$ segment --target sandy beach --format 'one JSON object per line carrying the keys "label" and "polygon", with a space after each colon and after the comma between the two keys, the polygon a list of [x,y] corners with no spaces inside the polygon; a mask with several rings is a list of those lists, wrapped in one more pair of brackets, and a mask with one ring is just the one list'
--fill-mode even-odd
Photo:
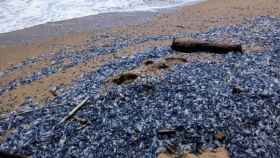
{"label": "sandy beach", "polygon": [[[175,34],[179,32],[193,32],[206,31],[210,28],[238,24],[250,17],[270,15],[271,16],[280,16],[280,6],[274,5],[280,2],[277,0],[270,0],[266,1],[260,0],[250,0],[246,1],[238,0],[233,1],[229,0],[210,0],[189,6],[184,6],[174,9],[164,10],[159,13],[145,12],[108,14],[100,15],[41,25],[23,30],[4,34],[0,34],[0,52],[1,56],[0,63],[0,70],[4,70],[28,58],[36,57],[46,54],[54,54],[61,51],[71,52],[75,51],[79,52],[94,47],[109,45],[114,38],[119,36],[133,38],[148,35],[154,35]],[[81,74],[90,70],[88,67],[96,67],[96,63],[101,64],[115,57],[105,56],[95,59],[86,63],[80,64],[64,72],[57,73],[36,81],[29,85],[20,86],[13,90],[1,95],[1,107],[2,111],[9,111],[13,110],[21,104],[27,96],[31,96],[40,102],[44,101],[52,97],[48,92],[49,87],[63,84],[68,85]],[[51,64],[46,60],[33,64],[24,66],[0,78],[0,85],[4,85],[17,78],[23,77],[36,71],[45,66]],[[149,42],[139,45],[135,45],[120,51],[117,56],[130,55],[139,50],[152,46],[169,45],[170,40],[157,42]],[[251,49],[261,49],[257,47]]]}
{"label": "sandy beach", "polygon": [[[0,33],[0,89],[0,114],[4,115],[11,112],[21,113],[24,109],[28,108],[29,102],[36,103],[37,107],[42,107],[46,104],[56,103],[61,97],[65,97],[63,92],[67,91],[72,92],[78,85],[82,85],[88,75],[96,71],[102,73],[104,67],[108,67],[108,70],[111,74],[110,63],[117,61],[128,60],[136,58],[135,56],[147,53],[147,49],[156,55],[157,59],[151,60],[145,60],[135,67],[125,69],[126,73],[136,74],[139,76],[157,76],[164,78],[161,74],[172,68],[174,65],[198,61],[202,63],[223,63],[226,58],[205,53],[191,54],[161,54],[166,47],[171,45],[172,41],[171,37],[180,34],[191,34],[196,36],[196,33],[206,32],[211,29],[240,25],[252,19],[263,16],[280,17],[280,0],[208,0],[196,4],[177,7],[156,12],[142,12],[110,13],[44,24],[29,28],[8,33]],[[185,153],[182,157],[189,158],[229,158],[231,153],[222,146],[212,151],[206,149],[198,154]],[[267,43],[260,38],[253,42],[244,42],[242,46],[245,54],[262,52],[268,49],[266,46]],[[112,82],[120,74],[114,72],[106,78],[102,80],[102,88],[98,89],[98,93],[107,95],[108,89],[113,88]],[[213,34],[213,39],[218,41],[216,42],[235,43],[241,40],[236,36],[231,34],[223,33],[221,37],[214,37],[217,34]],[[174,153],[158,154],[158,158],[171,158],[175,157]],[[9,135],[11,130],[7,130],[0,134],[0,143]],[[214,139],[224,139],[223,132]],[[250,29],[255,30],[252,25]],[[264,30],[269,32],[265,26]],[[205,40],[201,34],[200,38]],[[207,34],[208,40],[211,40]],[[66,104],[67,101],[60,104]]]}

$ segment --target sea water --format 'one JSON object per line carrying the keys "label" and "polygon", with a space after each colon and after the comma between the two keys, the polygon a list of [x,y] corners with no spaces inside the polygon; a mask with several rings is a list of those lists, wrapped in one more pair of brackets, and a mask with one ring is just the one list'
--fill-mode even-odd
{"label": "sea water", "polygon": [[193,3],[199,0],[0,0],[0,33],[9,32],[22,29],[49,22],[53,22],[92,15],[103,13],[116,12],[139,11],[143,11],[147,10],[154,11],[158,9],[172,7],[188,3]]}

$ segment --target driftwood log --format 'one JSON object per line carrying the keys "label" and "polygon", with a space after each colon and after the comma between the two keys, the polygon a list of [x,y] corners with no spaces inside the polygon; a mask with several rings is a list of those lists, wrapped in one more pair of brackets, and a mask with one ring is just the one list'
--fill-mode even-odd
{"label": "driftwood log", "polygon": [[198,52],[206,52],[219,53],[224,54],[222,53],[235,52],[239,52],[243,53],[242,47],[240,44],[236,44],[236,45],[231,44],[215,43],[202,41],[190,39],[186,39],[178,38],[179,39],[174,39],[171,47],[173,50],[187,53]]}
{"label": "driftwood log", "polygon": [[25,158],[25,156],[23,156],[12,154],[6,152],[0,151],[0,158]]}

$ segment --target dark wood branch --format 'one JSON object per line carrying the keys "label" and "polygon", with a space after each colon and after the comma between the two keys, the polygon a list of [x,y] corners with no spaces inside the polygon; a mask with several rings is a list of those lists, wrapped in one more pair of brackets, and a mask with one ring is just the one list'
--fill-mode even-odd
{"label": "dark wood branch", "polygon": [[187,53],[198,52],[206,52],[219,53],[224,54],[222,53],[235,52],[239,52],[243,53],[242,47],[240,44],[236,44],[236,45],[231,44],[215,43],[202,41],[189,39],[174,39],[171,47],[173,50]]}
{"label": "dark wood branch", "polygon": [[8,153],[6,152],[0,151],[0,158],[24,158],[27,156],[22,156]]}

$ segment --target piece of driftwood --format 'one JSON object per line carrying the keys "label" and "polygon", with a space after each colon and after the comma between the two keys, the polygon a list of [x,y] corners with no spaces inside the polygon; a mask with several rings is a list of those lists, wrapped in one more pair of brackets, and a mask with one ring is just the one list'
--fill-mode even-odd
{"label": "piece of driftwood", "polygon": [[241,87],[238,85],[233,85],[232,90],[232,94],[237,94],[235,95],[242,94],[249,93],[249,90]]}
{"label": "piece of driftwood", "polygon": [[88,101],[89,97],[86,97],[81,103],[76,106],[73,110],[68,113],[68,115],[63,118],[59,123],[60,124],[61,124],[73,117],[82,106]]}
{"label": "piece of driftwood", "polygon": [[231,44],[215,43],[202,41],[190,39],[185,39],[177,38],[179,39],[174,39],[172,44],[171,47],[173,50],[183,52],[189,53],[196,52],[204,52],[221,53],[235,52],[239,52],[243,53],[242,46],[239,44],[233,45],[235,44]]}
{"label": "piece of driftwood", "polygon": [[52,96],[56,97],[57,95],[55,91],[51,90],[49,90],[50,94],[52,94]]}
{"label": "piece of driftwood", "polygon": [[50,94],[55,97],[58,96],[57,93],[58,88],[55,86],[53,88],[52,86],[49,90]]}
{"label": "piece of driftwood", "polygon": [[0,158],[24,158],[27,156],[22,156],[8,153],[6,152],[0,151]]}
{"label": "piece of driftwood", "polygon": [[178,146],[179,145],[168,143],[167,143],[165,147],[166,147],[167,152],[171,154],[176,154]]}
{"label": "piece of driftwood", "polygon": [[119,76],[113,79],[112,82],[116,84],[121,85],[121,84],[130,82],[135,80],[136,78],[137,80],[138,75],[133,73],[126,73],[122,74]]}
{"label": "piece of driftwood", "polygon": [[165,135],[176,134],[176,129],[172,128],[163,128],[159,129],[157,133],[160,135]]}
{"label": "piece of driftwood", "polygon": [[150,60],[146,60],[144,63],[144,65],[150,65],[154,64],[154,61]]}

